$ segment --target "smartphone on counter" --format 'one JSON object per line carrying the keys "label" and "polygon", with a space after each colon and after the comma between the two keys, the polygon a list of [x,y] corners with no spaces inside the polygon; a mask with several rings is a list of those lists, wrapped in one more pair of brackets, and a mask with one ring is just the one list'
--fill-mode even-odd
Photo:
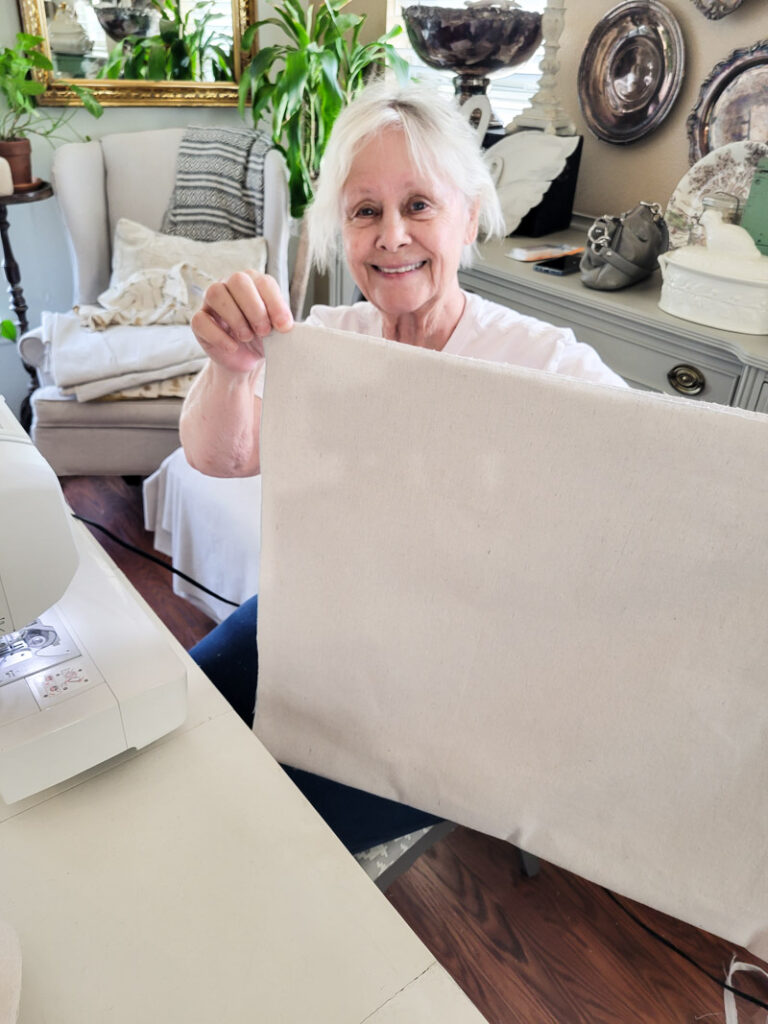
{"label": "smartphone on counter", "polygon": [[569,254],[554,258],[542,260],[534,264],[534,270],[555,275],[562,276],[578,272],[580,268],[581,254]]}
{"label": "smartphone on counter", "polygon": [[580,253],[584,251],[584,245],[561,244],[545,245],[539,244],[512,248],[506,255],[512,259],[524,262],[534,262],[557,257],[574,253]]}

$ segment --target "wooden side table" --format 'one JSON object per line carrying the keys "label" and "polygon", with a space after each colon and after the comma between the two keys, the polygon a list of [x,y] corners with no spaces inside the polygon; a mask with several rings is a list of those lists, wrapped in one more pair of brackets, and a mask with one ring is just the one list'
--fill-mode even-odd
{"label": "wooden side table", "polygon": [[[0,235],[2,246],[5,275],[8,283],[12,306],[17,319],[18,333],[20,338],[28,329],[27,308],[21,285],[21,273],[12,251],[10,240],[8,212],[8,206],[38,202],[51,197],[54,193],[50,183],[41,180],[36,186],[25,191],[19,191],[7,196],[0,196]],[[37,385],[35,369],[27,364],[22,363],[30,378],[29,392],[22,402],[20,420],[24,429],[28,430],[31,423],[30,395]]]}

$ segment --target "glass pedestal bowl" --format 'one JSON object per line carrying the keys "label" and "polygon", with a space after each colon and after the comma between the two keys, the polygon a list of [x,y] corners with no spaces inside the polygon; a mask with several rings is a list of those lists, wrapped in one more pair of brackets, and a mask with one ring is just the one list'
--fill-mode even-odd
{"label": "glass pedestal bowl", "polygon": [[119,42],[129,35],[145,36],[149,33],[153,17],[153,8],[146,2],[140,2],[127,6],[120,3],[114,4],[94,4],[93,8],[101,26],[107,36],[114,42]]}
{"label": "glass pedestal bowl", "polygon": [[523,10],[507,0],[496,3],[476,3],[460,8],[449,8],[425,3],[403,7],[402,16],[411,46],[428,67],[455,72],[454,86],[458,102],[462,104],[471,97],[486,93],[491,74],[514,67],[529,60],[542,41],[541,13]]}

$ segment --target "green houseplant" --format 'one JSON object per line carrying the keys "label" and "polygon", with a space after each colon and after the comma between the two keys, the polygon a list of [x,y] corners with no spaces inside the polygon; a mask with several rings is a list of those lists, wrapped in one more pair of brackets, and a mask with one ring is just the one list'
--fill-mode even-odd
{"label": "green houseplant", "polygon": [[[31,181],[30,150],[30,136],[34,135],[45,138],[51,142],[64,137],[63,133],[74,115],[74,110],[66,110],[57,114],[42,113],[38,105],[38,99],[48,89],[43,75],[53,71],[52,63],[42,50],[44,40],[40,37],[17,32],[15,45],[4,47],[0,54],[0,92],[5,102],[5,109],[0,112],[0,154],[10,161],[14,184],[25,184]],[[102,107],[88,90],[78,86],[72,86],[72,90],[81,100],[85,108],[95,117],[101,116]],[[69,135],[77,138],[77,133],[70,130]]]}
{"label": "green houseplant", "polygon": [[[291,215],[300,220],[311,200],[322,157],[334,123],[343,107],[357,95],[370,75],[391,67],[403,82],[408,79],[408,65],[389,42],[401,31],[398,26],[376,40],[366,43],[359,41],[366,16],[342,12],[350,0],[314,0],[304,8],[300,0],[283,0],[274,4],[275,16],[253,23],[242,37],[243,52],[251,51],[257,31],[264,25],[278,26],[286,36],[286,41],[260,49],[243,70],[239,86],[239,110],[244,117],[248,107],[254,127],[258,127],[263,117],[269,117],[273,142],[283,155],[288,166]],[[306,291],[309,269],[306,258],[306,236],[302,227],[293,281],[291,301],[295,313],[300,313]]]}
{"label": "green houseplant", "polygon": [[214,12],[212,0],[201,0],[183,14],[178,0],[152,0],[152,5],[160,14],[158,33],[150,36],[129,35],[115,48],[99,74],[99,78],[180,81],[203,81],[208,70],[215,81],[230,81],[234,78],[231,46],[225,46],[225,39],[213,23],[222,16]]}

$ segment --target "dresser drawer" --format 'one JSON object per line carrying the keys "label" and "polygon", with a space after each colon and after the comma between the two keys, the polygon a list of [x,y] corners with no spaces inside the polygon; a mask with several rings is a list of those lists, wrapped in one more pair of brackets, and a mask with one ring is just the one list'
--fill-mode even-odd
{"label": "dresser drawer", "polygon": [[601,337],[596,332],[591,338],[584,335],[592,332],[576,331],[579,339],[592,344],[606,362],[632,385],[672,395],[681,395],[692,399],[728,405],[732,404],[742,371],[741,364],[720,359],[715,362],[683,348],[679,349],[667,344],[658,349],[648,344],[622,339]]}
{"label": "dresser drawer", "polygon": [[619,315],[603,303],[592,301],[589,291],[582,289],[575,293],[559,291],[555,288],[544,291],[524,282],[485,277],[472,270],[461,273],[462,283],[466,290],[476,292],[486,298],[524,314],[558,326],[571,328],[578,340],[594,347],[605,363],[635,387],[731,406],[744,366],[729,353],[693,344],[677,334],[674,326],[662,331],[656,326],[627,314]]}

